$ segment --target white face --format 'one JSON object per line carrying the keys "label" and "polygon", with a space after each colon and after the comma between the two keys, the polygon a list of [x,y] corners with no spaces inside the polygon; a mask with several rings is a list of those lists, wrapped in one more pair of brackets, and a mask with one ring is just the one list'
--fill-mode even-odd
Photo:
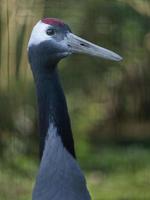
{"label": "white face", "polygon": [[37,45],[44,41],[52,39],[51,38],[50,36],[46,34],[46,30],[50,27],[50,25],[42,23],[41,20],[34,26],[34,27],[31,34],[28,44],[28,50],[29,48],[29,47],[33,45]]}
{"label": "white face", "polygon": [[[47,41],[48,41],[50,46],[53,48],[55,45],[55,47],[61,50],[62,48],[64,51],[65,52],[61,52],[62,56],[64,56],[64,57],[70,54],[70,52],[68,52],[68,45],[66,40],[66,36],[64,35],[63,35],[64,37],[60,39],[62,40],[57,40],[56,37],[58,37],[59,33],[55,32],[54,34],[50,35],[47,34],[47,30],[50,29],[55,30],[53,26],[48,24],[43,23],[41,20],[34,26],[34,27],[31,34],[28,44],[27,50],[32,46],[37,46],[41,43]],[[59,52],[59,50],[58,49],[58,54]]]}

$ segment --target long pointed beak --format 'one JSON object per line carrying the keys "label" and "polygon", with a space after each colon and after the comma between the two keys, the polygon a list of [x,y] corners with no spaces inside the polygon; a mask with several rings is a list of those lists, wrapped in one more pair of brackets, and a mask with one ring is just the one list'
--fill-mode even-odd
{"label": "long pointed beak", "polygon": [[122,57],[115,53],[109,50],[94,44],[79,37],[71,33],[67,33],[67,37],[66,38],[70,53],[81,53],[86,54],[103,58],[116,61],[121,61],[122,59]]}

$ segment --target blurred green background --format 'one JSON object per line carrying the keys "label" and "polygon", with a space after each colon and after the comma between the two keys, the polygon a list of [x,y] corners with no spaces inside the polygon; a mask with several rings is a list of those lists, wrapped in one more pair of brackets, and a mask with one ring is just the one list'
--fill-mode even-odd
{"label": "blurred green background", "polygon": [[81,0],[83,1],[68,0],[0,0],[0,200],[27,200],[31,199],[31,193],[39,163],[38,157],[38,136],[37,113],[35,90],[31,72],[27,57],[27,44],[33,25],[44,16],[60,18],[70,25],[73,32],[84,38],[116,52],[124,57],[123,62],[117,63],[83,55],[75,55],[61,61],[59,68],[61,79],[65,92],[71,117],[76,149],[79,162],[86,175],[89,188],[93,200],[150,200],[150,194],[150,80],[150,0]]}

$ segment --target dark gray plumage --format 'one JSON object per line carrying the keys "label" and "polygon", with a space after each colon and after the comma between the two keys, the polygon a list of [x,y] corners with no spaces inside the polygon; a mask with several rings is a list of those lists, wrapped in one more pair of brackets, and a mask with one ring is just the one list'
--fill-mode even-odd
{"label": "dark gray plumage", "polygon": [[83,53],[118,61],[122,59],[120,56],[113,52],[93,44],[73,34],[68,26],[59,20],[51,18],[47,18],[38,22],[33,29],[28,46],[28,55],[36,86],[39,111],[40,144],[41,162],[34,189],[32,199],[37,200],[89,200],[91,199],[87,188],[85,179],[76,160],[74,145],[70,122],[67,106],[63,90],[60,84],[57,69],[57,65],[60,60],[61,59],[73,53]]}

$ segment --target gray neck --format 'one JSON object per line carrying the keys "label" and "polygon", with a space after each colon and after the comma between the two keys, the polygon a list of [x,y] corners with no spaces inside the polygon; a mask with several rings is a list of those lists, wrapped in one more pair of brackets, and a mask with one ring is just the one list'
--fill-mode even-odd
{"label": "gray neck", "polygon": [[[32,63],[31,62],[31,66],[36,86],[38,104],[39,112],[39,118],[40,140],[40,156],[42,156],[45,144],[45,140],[47,133],[49,125],[52,123],[57,127],[58,133],[60,136],[63,144],[71,155],[75,158],[75,154],[73,138],[71,128],[69,116],[65,97],[62,88],[60,84],[58,75],[56,67],[56,65],[45,66],[39,66]],[[41,65],[44,63],[40,62]]]}

